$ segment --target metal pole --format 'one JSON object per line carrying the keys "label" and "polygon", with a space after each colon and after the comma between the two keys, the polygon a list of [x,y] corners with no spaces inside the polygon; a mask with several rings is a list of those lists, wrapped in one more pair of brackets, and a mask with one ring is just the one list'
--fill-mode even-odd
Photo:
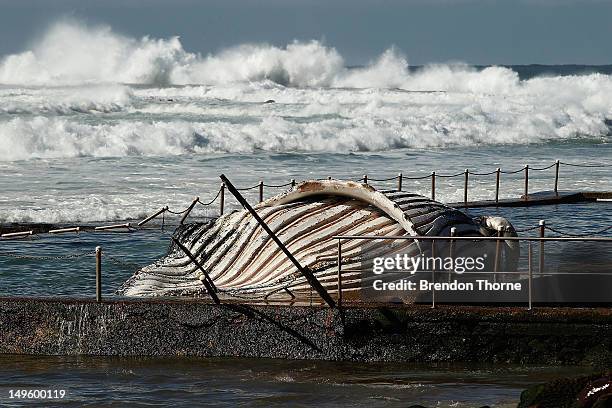
{"label": "metal pole", "polygon": [[[451,239],[450,241],[449,248],[449,257],[452,259],[453,263],[455,262],[454,255],[455,240]],[[456,236],[456,227],[451,227],[450,232],[450,236],[452,237]],[[451,278],[452,272],[453,271],[449,270],[448,277],[448,281],[450,284]]]}
{"label": "metal pole", "polygon": [[464,206],[467,207],[468,195],[468,186],[469,174],[469,170],[467,169],[465,169],[464,176]]}
{"label": "metal pole", "polygon": [[436,192],[436,176],[435,171],[432,171],[431,176],[431,199],[434,200],[435,200]]}
{"label": "metal pole", "polygon": [[499,201],[500,180],[501,172],[501,171],[500,167],[499,169],[498,167],[496,170],[496,182],[495,201],[497,205]]}
{"label": "metal pole", "polygon": [[33,235],[34,230],[30,230],[30,231],[17,232],[11,233],[7,233],[0,235],[0,237],[5,238],[7,238],[24,237]]}
{"label": "metal pole", "polygon": [[528,192],[529,174],[529,166],[527,163],[524,168],[525,173],[524,188],[524,195],[525,199],[528,199]]}
{"label": "metal pole", "polygon": [[95,250],[96,264],[96,302],[100,302],[102,298],[101,291],[102,282],[101,281],[101,272],[102,265],[101,267],[102,248],[98,245]]}
{"label": "metal pole", "polygon": [[435,241],[432,240],[431,255],[432,259],[434,260],[433,265],[434,266],[432,270],[432,304],[431,308],[433,309],[436,307],[435,302]]}
{"label": "metal pole", "polygon": [[223,183],[221,184],[220,199],[220,215],[223,215],[224,213],[225,192],[225,184]]}
{"label": "metal pole", "polygon": [[173,242],[183,251],[198,268],[204,275],[204,279],[200,279],[206,288],[207,292],[211,297],[216,304],[220,304],[220,301],[216,293],[216,287],[213,282],[208,273],[203,268],[192,253],[176,238],[172,237]]}
{"label": "metal pole", "polygon": [[363,182],[364,184],[368,184],[368,178],[367,174],[364,174],[363,177]]}
{"label": "metal pole", "polygon": [[532,279],[533,275],[532,260],[532,242],[528,240],[528,309],[531,310],[532,308]]}
{"label": "metal pole", "polygon": [[559,173],[560,161],[558,160],[556,160],[555,165],[555,177],[554,190],[556,196],[558,193],[558,189]]}
{"label": "metal pole", "polygon": [[285,254],[287,257],[296,267],[320,296],[330,307],[335,307],[335,302],[334,301],[313,273],[307,267],[303,267],[277,236],[269,227],[227,178],[223,173],[220,177],[227,187],[230,193],[232,193],[243,207],[249,211],[253,217]]}
{"label": "metal pole", "polygon": [[263,201],[263,197],[264,191],[263,193],[264,185],[263,180],[260,180],[259,185],[259,201],[260,203]]}
{"label": "metal pole", "polygon": [[342,240],[338,239],[337,259],[338,267],[338,277],[337,281],[338,289],[338,295],[337,302],[339,306],[341,305],[342,301],[342,268],[341,270],[342,262],[342,252],[341,241]]}
{"label": "metal pole", "polygon": [[51,234],[57,234],[70,232],[74,232],[79,233],[81,229],[81,227],[72,227],[70,228],[66,228],[49,230],[48,232]]}
{"label": "metal pole", "polygon": [[[496,240],[496,246],[494,262],[494,282],[497,282],[497,274],[499,266],[499,262],[501,245],[501,240],[497,239],[499,240]],[[497,230],[497,237],[501,237],[501,230]]]}
{"label": "metal pole", "polygon": [[401,172],[398,175],[398,191],[402,191],[402,186],[403,176]]}
{"label": "metal pole", "polygon": [[161,214],[169,209],[168,206],[165,206],[158,211],[152,215],[139,222],[139,223],[136,225],[141,226],[147,223]]}
{"label": "metal pole", "polygon": [[[118,224],[112,225],[100,226],[94,227],[94,230],[99,231],[111,230],[113,229],[128,228],[128,230],[131,226],[130,222],[123,224]],[[4,234],[1,236],[8,236],[8,234]]]}
{"label": "metal pole", "polygon": [[[448,240],[452,237],[448,236],[416,235],[333,235],[331,239],[344,238],[342,239],[367,240],[412,240],[433,241]],[[597,237],[590,236],[586,237],[549,237],[547,236],[543,238],[535,237],[516,236],[516,237],[508,236],[503,238],[504,241],[521,241],[528,240],[540,242],[541,241],[566,242],[612,242],[612,237],[605,237],[601,236]],[[479,237],[469,236],[457,236],[452,239],[464,241],[473,241],[477,240],[486,241],[496,241],[498,238],[494,236],[483,236]]]}
{"label": "metal pole", "polygon": [[180,221],[181,226],[189,215],[192,210],[199,200],[199,197],[195,197],[194,199],[183,216]]}
{"label": "metal pole", "polygon": [[[540,241],[539,263],[539,272],[541,275],[544,271],[544,241]],[[540,220],[539,223],[539,235],[542,239],[543,238],[545,234],[545,220]]]}

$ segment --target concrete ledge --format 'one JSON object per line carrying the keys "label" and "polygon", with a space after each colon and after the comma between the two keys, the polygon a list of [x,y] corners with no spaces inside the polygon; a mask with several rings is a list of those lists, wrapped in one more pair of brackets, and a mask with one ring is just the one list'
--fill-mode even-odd
{"label": "concrete ledge", "polygon": [[470,201],[466,203],[460,202],[446,204],[457,209],[466,208],[495,207],[526,207],[540,205],[548,205],[565,204],[589,202],[593,202],[599,200],[604,200],[612,198],[612,192],[604,191],[560,191],[556,193],[552,191],[531,192],[528,196],[522,195],[521,197],[513,199],[501,199],[497,202],[493,200]]}
{"label": "concrete ledge", "polygon": [[82,355],[105,355],[208,356],[212,357],[233,356],[267,358],[344,360],[356,361],[475,362],[606,365],[611,362],[612,310],[600,308],[539,308],[531,311],[511,307],[441,306],[436,309],[418,305],[402,306],[365,305],[344,307],[341,311],[320,306],[256,305],[227,304],[219,306],[200,301],[142,301],[122,300],[97,303],[90,300],[0,298],[0,354]]}

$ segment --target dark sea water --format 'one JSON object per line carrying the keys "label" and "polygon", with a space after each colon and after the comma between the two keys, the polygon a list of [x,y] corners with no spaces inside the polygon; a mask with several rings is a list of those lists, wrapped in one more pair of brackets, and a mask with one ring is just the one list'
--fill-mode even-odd
{"label": "dark sea water", "polygon": [[66,391],[66,398],[45,403],[29,400],[30,405],[61,406],[132,406],[136,407],[159,406],[190,407],[194,406],[245,407],[290,406],[406,407],[412,404],[421,404],[429,407],[470,408],[488,405],[492,407],[515,407],[522,390],[531,385],[565,375],[576,375],[589,370],[573,367],[467,366],[442,364],[436,365],[343,363],[275,360],[178,358],[170,359],[141,358],[0,356],[0,405],[8,407],[24,406],[24,402],[9,399],[9,389],[62,389]]}

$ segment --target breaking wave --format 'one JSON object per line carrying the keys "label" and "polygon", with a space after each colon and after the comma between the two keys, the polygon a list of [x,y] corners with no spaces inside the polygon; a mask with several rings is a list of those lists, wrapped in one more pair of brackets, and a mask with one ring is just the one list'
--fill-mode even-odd
{"label": "breaking wave", "polygon": [[86,87],[82,86],[63,88],[33,89],[0,89],[0,98],[3,102],[0,106],[0,114],[18,115],[39,114],[53,115],[94,114],[119,112],[124,110],[132,105],[132,90],[126,86],[116,85],[95,85]]}
{"label": "breaking wave", "polygon": [[217,85],[267,81],[287,87],[401,88],[415,90],[433,90],[479,92],[510,92],[519,85],[518,75],[510,69],[494,67],[478,71],[462,64],[431,66],[417,73],[410,73],[407,60],[394,46],[363,68],[348,69],[341,55],[333,48],[316,41],[301,42],[295,41],[283,47],[261,44],[244,44],[204,56],[186,51],[177,37],[158,39],[147,37],[136,39],[117,34],[108,26],[87,27],[77,22],[71,21],[54,24],[30,50],[4,57],[0,63],[0,83],[9,85],[42,86],[111,83],[122,83],[160,86],[194,84]]}
{"label": "breaking wave", "polygon": [[34,158],[150,156],[162,156],[226,152],[237,153],[249,153],[259,151],[282,152],[331,152],[386,151],[404,148],[419,148],[500,144],[524,144],[526,139],[531,143],[577,138],[577,128],[589,129],[593,133],[608,132],[598,123],[582,117],[559,127],[530,117],[513,124],[495,123],[486,123],[486,119],[465,112],[458,115],[465,118],[463,123],[436,123],[436,116],[444,120],[446,113],[424,118],[415,118],[408,124],[401,119],[368,117],[345,119],[338,117],[324,117],[320,120],[304,122],[273,116],[254,123],[167,121],[121,121],[95,124],[79,122],[59,117],[15,118],[7,122],[0,122],[0,161],[10,161]]}
{"label": "breaking wave", "polygon": [[0,65],[0,83],[17,85],[47,85],[118,82],[122,83],[164,85],[193,83],[212,84],[266,80],[289,86],[326,86],[331,84],[336,76],[344,70],[344,60],[333,48],[326,47],[316,41],[292,43],[283,48],[266,45],[244,45],[226,50],[216,55],[203,56],[185,51],[178,37],[166,39],[155,39],[147,37],[136,39],[123,36],[114,32],[108,26],[87,27],[75,22],[63,22],[53,25],[43,37],[29,50],[5,57]]}
{"label": "breaking wave", "polygon": [[[612,76],[601,74],[537,77],[522,81],[514,70],[495,66],[479,70],[463,64],[433,65],[411,72],[406,58],[393,46],[363,68],[347,68],[343,57],[333,48],[316,41],[291,43],[284,47],[261,44],[246,44],[205,56],[185,51],[178,37],[166,39],[131,38],[115,33],[107,26],[87,27],[75,22],[56,23],[31,49],[0,60],[0,161],[83,156],[159,156],[217,152],[290,151],[325,152],[384,151],[405,148],[539,143],[584,139],[597,143],[611,141],[609,125],[612,117]],[[271,99],[277,103],[263,104]]]}
{"label": "breaking wave", "polygon": [[83,84],[118,83],[160,86],[193,84],[206,85],[221,85],[269,81],[287,87],[399,88],[416,91],[438,91],[507,94],[526,92],[539,91],[537,81],[520,81],[517,73],[505,67],[490,67],[479,70],[464,64],[432,65],[411,73],[406,57],[393,46],[363,68],[347,68],[343,57],[333,48],[316,41],[301,42],[295,41],[283,47],[264,44],[245,44],[204,56],[186,51],[178,38],[156,39],[147,36],[140,39],[130,38],[114,32],[107,26],[88,27],[74,21],[64,21],[51,26],[44,36],[29,49],[21,53],[5,56],[0,62],[0,85],[49,86]]}
{"label": "breaking wave", "polygon": [[520,81],[517,73],[508,68],[494,67],[478,70],[463,64],[429,66],[415,72],[410,72],[406,57],[393,46],[364,67],[349,69],[338,51],[317,41],[295,41],[283,47],[264,44],[244,44],[204,56],[184,50],[179,38],[157,39],[148,36],[138,39],[127,37],[114,32],[107,26],[86,26],[74,21],[64,21],[55,24],[29,49],[21,53],[5,56],[0,62],[0,83],[5,85],[44,86],[106,83],[118,83],[160,86],[193,84],[206,85],[221,85],[267,81],[287,87],[399,88],[412,90],[489,93],[514,93],[518,91],[529,91],[529,86]]}

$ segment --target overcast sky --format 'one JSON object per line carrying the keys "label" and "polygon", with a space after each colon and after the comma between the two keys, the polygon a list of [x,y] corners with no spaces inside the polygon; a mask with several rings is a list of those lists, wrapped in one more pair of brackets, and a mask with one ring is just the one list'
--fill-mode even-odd
{"label": "overcast sky", "polygon": [[99,0],[0,0],[0,55],[22,51],[52,23],[63,17],[77,18],[89,24],[106,23],[118,32],[133,36],[167,37],[179,35],[186,50],[206,54],[229,46],[247,42],[265,42],[281,46],[295,39],[301,40],[318,39],[338,49],[350,65],[362,64],[375,57],[391,45],[396,45],[408,58],[409,63],[414,65],[435,62],[461,61],[473,64],[526,64],[530,63],[559,64],[563,63],[612,64],[612,0],[403,0],[266,0],[254,1],[240,0],[206,1],[184,0]]}

